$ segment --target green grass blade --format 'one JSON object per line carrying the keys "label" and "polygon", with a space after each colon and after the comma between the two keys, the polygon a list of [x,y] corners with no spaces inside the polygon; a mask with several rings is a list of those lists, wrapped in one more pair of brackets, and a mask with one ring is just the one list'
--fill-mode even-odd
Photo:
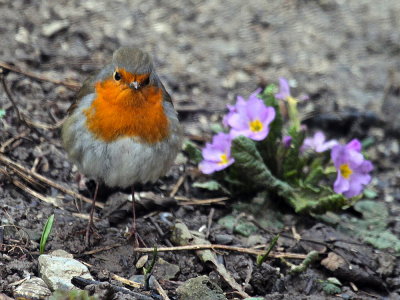
{"label": "green grass blade", "polygon": [[54,214],[52,214],[48,219],[45,225],[41,236],[40,243],[40,254],[43,254],[44,252],[47,241],[48,238],[51,232],[54,221]]}

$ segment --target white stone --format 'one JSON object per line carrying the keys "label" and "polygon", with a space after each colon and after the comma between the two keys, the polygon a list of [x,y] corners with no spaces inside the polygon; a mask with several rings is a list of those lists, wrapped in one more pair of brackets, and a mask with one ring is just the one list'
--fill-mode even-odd
{"label": "white stone", "polygon": [[78,261],[71,258],[68,258],[51,255],[44,255],[39,255],[39,273],[41,277],[52,291],[59,289],[65,290],[78,289],[71,283],[71,279],[75,276],[84,277],[82,278],[93,280],[93,278],[90,274],[88,269],[85,265]]}

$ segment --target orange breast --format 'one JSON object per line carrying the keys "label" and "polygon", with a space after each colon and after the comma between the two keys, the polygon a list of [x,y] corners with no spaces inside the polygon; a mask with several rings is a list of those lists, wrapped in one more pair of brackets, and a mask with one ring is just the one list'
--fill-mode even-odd
{"label": "orange breast", "polygon": [[164,112],[162,102],[162,89],[152,86],[147,86],[138,90],[134,90],[125,85],[121,85],[112,79],[107,80],[96,84],[96,94],[97,96],[90,107],[84,111],[87,118],[86,123],[89,130],[97,137],[106,142],[111,142],[122,137],[134,137],[138,138],[143,142],[151,144],[163,140],[168,134],[168,120]]}

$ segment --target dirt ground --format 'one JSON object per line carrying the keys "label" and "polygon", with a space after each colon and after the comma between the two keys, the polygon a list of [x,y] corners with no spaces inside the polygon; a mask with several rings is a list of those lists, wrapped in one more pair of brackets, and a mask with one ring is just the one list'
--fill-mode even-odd
{"label": "dirt ground", "polygon": [[[33,78],[16,72],[5,73],[5,82],[13,95],[21,112],[36,122],[33,130],[20,123],[3,88],[0,88],[0,109],[5,109],[5,116],[0,119],[0,152],[6,157],[71,190],[90,198],[94,184],[78,185],[77,170],[68,159],[61,145],[59,128],[43,128],[38,122],[53,125],[63,119],[77,90],[62,84],[81,81],[109,61],[113,51],[122,45],[138,46],[152,54],[159,75],[173,99],[188,138],[201,145],[211,137],[211,125],[219,122],[227,104],[232,103],[237,95],[247,96],[258,87],[274,82],[281,76],[294,80],[298,88],[296,92],[309,95],[311,99],[303,108],[309,128],[322,128],[331,136],[345,140],[373,138],[367,154],[375,165],[374,178],[370,188],[376,192],[375,200],[388,209],[387,228],[395,237],[400,235],[400,174],[398,169],[400,120],[397,116],[400,111],[400,4],[395,0],[378,2],[368,0],[348,1],[336,0],[230,1],[226,3],[212,0],[138,1],[59,1],[0,0],[0,61],[51,80],[61,80],[59,84]],[[329,299],[320,283],[330,277],[338,277],[343,289],[331,299],[400,299],[400,263],[396,256],[400,249],[379,250],[364,244],[355,236],[340,230],[340,225],[315,217],[297,216],[287,207],[261,210],[261,219],[279,215],[281,226],[258,227],[249,235],[221,224],[222,217],[232,216],[236,221],[260,214],[252,195],[209,205],[188,204],[184,199],[210,199],[226,195],[192,187],[193,183],[205,179],[182,153],[168,174],[154,185],[142,187],[142,205],[138,205],[138,230],[148,247],[171,247],[172,225],[181,220],[190,230],[207,232],[210,243],[249,248],[267,243],[276,232],[283,232],[276,251],[287,253],[307,254],[313,249],[321,252],[320,258],[305,271],[298,274],[290,274],[288,265],[274,257],[257,267],[255,255],[221,250],[216,256],[247,294],[275,299]],[[29,275],[38,275],[38,242],[47,217],[55,213],[55,224],[45,251],[63,249],[91,266],[91,273],[96,280],[122,285],[109,277],[111,273],[127,278],[143,273],[135,264],[144,253],[135,253],[126,236],[132,217],[126,194],[102,189],[99,196],[105,207],[96,211],[96,227],[101,237],[95,239],[92,249],[104,249],[89,255],[83,244],[83,231],[86,225],[89,205],[53,187],[25,179],[3,161],[0,165],[0,214],[1,218],[0,253],[0,291],[12,297],[12,284]],[[201,261],[194,251],[159,252],[164,260],[180,268],[171,279],[156,271],[156,277],[171,299],[176,299],[178,286],[190,278],[206,274],[222,288],[228,299],[239,297],[214,267]],[[330,253],[342,254],[355,267],[351,273],[346,268],[332,271],[320,263]],[[45,202],[23,189],[21,185],[51,199],[56,205]],[[349,219],[362,217],[360,212],[350,208],[345,213]],[[304,240],[293,239],[294,229]],[[181,177],[183,182],[170,198]],[[302,260],[286,259],[298,265]]]}

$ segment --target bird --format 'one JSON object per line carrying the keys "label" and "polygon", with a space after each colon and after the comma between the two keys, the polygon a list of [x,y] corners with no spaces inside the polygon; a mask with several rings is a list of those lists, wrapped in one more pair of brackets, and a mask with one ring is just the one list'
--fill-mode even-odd
{"label": "bird", "polygon": [[62,142],[70,160],[78,166],[78,171],[87,177],[95,180],[96,184],[91,207],[89,221],[86,229],[85,240],[85,245],[90,246],[90,232],[93,227],[93,217],[99,184],[123,189],[131,187],[133,220],[130,234],[135,236],[137,246],[136,218],[134,204],[135,184],[154,183],[169,170],[181,148],[183,134],[176,110],[174,108],[171,97],[165,88],[157,74],[151,56],[146,52],[136,47],[121,47],[114,52],[111,63],[107,65],[96,74],[86,79],[67,112],[67,116],[61,130]]}

